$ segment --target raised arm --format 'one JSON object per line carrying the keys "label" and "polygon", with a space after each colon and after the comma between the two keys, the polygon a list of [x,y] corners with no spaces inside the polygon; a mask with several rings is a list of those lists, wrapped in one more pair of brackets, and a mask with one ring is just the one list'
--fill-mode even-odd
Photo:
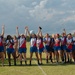
{"label": "raised arm", "polygon": [[27,32],[30,37],[30,33],[27,26],[26,26],[25,30],[26,28],[26,34]]}
{"label": "raised arm", "polygon": [[67,34],[66,33],[66,30],[64,29],[63,28],[63,33]]}
{"label": "raised arm", "polygon": [[41,29],[43,28],[39,27],[37,35],[40,35],[38,36],[43,37]]}
{"label": "raised arm", "polygon": [[16,33],[18,37],[19,35],[19,31],[17,26],[16,28]]}
{"label": "raised arm", "polygon": [[4,36],[5,28],[4,24],[3,26],[2,24],[2,32],[1,36]]}
{"label": "raised arm", "polygon": [[27,38],[27,27],[25,27],[25,31],[24,34]]}

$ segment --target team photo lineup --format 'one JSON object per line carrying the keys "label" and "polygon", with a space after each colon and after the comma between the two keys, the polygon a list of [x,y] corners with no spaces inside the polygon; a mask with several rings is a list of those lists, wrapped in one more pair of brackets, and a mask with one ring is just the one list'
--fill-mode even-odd
{"label": "team photo lineup", "polygon": [[[0,65],[4,66],[7,63],[3,62],[7,59],[4,58],[7,58],[8,60],[8,66],[9,66],[13,65],[10,63],[14,62],[14,66],[18,65],[17,64],[17,58],[19,61],[19,65],[23,65],[23,62],[25,62],[25,65],[31,65],[30,66],[34,63],[32,63],[33,53],[35,53],[36,58],[38,66],[39,65],[44,65],[42,59],[43,61],[43,53],[45,53],[45,60],[47,65],[50,61],[53,65],[53,63],[59,64],[60,63],[64,64],[71,63],[69,64],[74,63],[75,65],[75,31],[73,34],[69,33],[67,34],[65,29],[62,30],[64,31],[60,33],[62,34],[50,34],[50,35],[46,32],[45,36],[44,34],[43,36],[42,29],[43,28],[39,27],[37,29],[37,33],[33,32],[35,31],[33,30],[30,31],[28,26],[25,26],[24,31],[26,31],[22,34],[19,34],[19,27],[16,27],[15,31],[16,33],[17,34],[13,36],[11,35],[7,35],[6,38],[4,37],[5,31],[5,27],[3,24],[2,29],[1,27],[0,30],[1,28],[2,30],[2,34],[0,31],[0,61],[1,61]],[[27,52],[28,50],[27,45],[30,45],[30,54],[29,61],[27,59]],[[26,44],[28,41],[27,40],[28,36],[30,41],[29,42],[31,44]],[[11,59],[12,59],[15,61],[11,61]],[[12,54],[12,58],[11,57]],[[29,64],[27,63],[29,62]]]}

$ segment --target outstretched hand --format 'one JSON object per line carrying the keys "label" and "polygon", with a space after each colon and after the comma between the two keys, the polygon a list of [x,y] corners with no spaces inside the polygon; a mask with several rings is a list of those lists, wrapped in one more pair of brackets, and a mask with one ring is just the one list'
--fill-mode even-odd
{"label": "outstretched hand", "polygon": [[26,26],[25,29],[28,30],[28,26]]}
{"label": "outstretched hand", "polygon": [[2,29],[4,29],[4,27],[6,26],[2,25]]}
{"label": "outstretched hand", "polygon": [[15,28],[18,29],[18,26]]}

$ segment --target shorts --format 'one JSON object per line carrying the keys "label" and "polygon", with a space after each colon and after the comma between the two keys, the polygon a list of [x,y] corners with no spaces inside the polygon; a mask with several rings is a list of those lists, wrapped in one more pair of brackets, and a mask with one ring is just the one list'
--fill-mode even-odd
{"label": "shorts", "polygon": [[7,48],[7,53],[10,54],[14,52],[15,52],[14,48]]}
{"label": "shorts", "polygon": [[30,51],[31,53],[36,52],[38,52],[37,47],[30,47]]}
{"label": "shorts", "polygon": [[19,53],[26,53],[26,50],[28,49],[24,48],[19,48]]}
{"label": "shorts", "polygon": [[66,52],[72,52],[72,49],[69,49],[67,48]]}
{"label": "shorts", "polygon": [[74,44],[72,50],[75,51],[75,46]]}
{"label": "shorts", "polygon": [[62,50],[61,49],[61,47],[59,46],[54,46],[54,51]]}
{"label": "shorts", "polygon": [[4,51],[4,47],[2,46],[0,46],[0,52],[3,52]]}
{"label": "shorts", "polygon": [[51,51],[50,46],[47,45],[46,44],[44,49],[48,52],[50,52]]}
{"label": "shorts", "polygon": [[54,52],[54,48],[51,48],[51,52]]}
{"label": "shorts", "polygon": [[40,48],[39,50],[38,48],[38,53],[42,53],[44,50],[44,48]]}
{"label": "shorts", "polygon": [[61,45],[61,50],[66,50],[67,49],[66,45]]}

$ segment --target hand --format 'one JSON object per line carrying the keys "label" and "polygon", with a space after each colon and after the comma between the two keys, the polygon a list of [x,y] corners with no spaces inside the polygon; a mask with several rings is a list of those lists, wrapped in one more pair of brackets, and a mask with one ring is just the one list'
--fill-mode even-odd
{"label": "hand", "polygon": [[41,30],[42,29],[39,25],[39,29]]}
{"label": "hand", "polygon": [[28,26],[26,26],[25,29],[28,30]]}
{"label": "hand", "polygon": [[15,28],[18,29],[18,26]]}
{"label": "hand", "polygon": [[4,27],[6,26],[2,25],[2,29],[4,29]]}

